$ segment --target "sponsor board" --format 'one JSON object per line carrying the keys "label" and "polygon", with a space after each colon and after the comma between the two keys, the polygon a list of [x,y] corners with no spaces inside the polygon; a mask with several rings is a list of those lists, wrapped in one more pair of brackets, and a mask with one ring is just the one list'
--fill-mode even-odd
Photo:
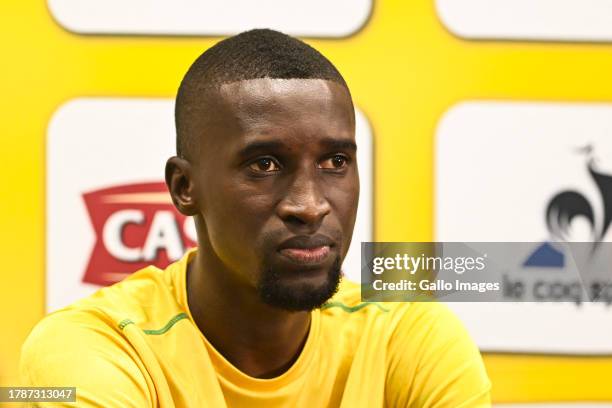
{"label": "sponsor board", "polygon": [[[141,99],[82,98],[69,101],[56,111],[48,127],[47,144],[46,306],[48,311],[53,311],[94,292],[102,286],[111,284],[148,265],[155,265],[162,268],[181,257],[186,249],[196,245],[195,229],[192,218],[183,216],[174,209],[163,180],[165,161],[175,153],[174,101],[169,99]],[[350,279],[358,280],[360,267],[360,242],[372,240],[372,198],[373,144],[371,128],[364,115],[357,110],[356,133],[361,186],[360,200],[353,240],[342,268]]]}
{"label": "sponsor board", "polygon": [[180,258],[188,247],[197,247],[197,237],[193,218],[182,215],[174,208],[164,181],[148,183],[128,184],[87,192],[82,195],[96,238],[83,278],[83,282],[104,286],[112,284],[126,277],[133,271],[153,264],[163,267]]}
{"label": "sponsor board", "polygon": [[[525,103],[511,102],[465,102],[451,108],[442,118],[436,134],[435,179],[435,237],[437,241],[536,242],[524,259],[516,259],[517,272],[527,275],[538,270],[563,272],[567,257],[554,242],[588,242],[594,252],[604,242],[611,242],[612,199],[612,105],[599,104]],[[481,348],[486,351],[577,354],[612,354],[612,327],[606,323],[612,316],[612,307],[603,303],[573,303],[569,301],[561,303],[456,303],[449,305],[462,317]],[[564,289],[552,276],[548,283],[562,294]]]}
{"label": "sponsor board", "polygon": [[507,39],[557,41],[612,41],[612,26],[609,18],[612,13],[612,2],[605,0],[436,0],[436,8],[440,19],[449,31],[460,37],[471,39]]}
{"label": "sponsor board", "polygon": [[207,36],[232,35],[250,29],[264,27],[279,30],[291,35],[314,37],[346,37],[359,31],[367,22],[372,11],[373,0],[312,0],[308,1],[298,0],[177,0],[173,1],[151,0],[134,0],[130,1],[110,0],[48,0],[49,10],[57,22],[66,29],[77,33],[92,34],[182,35]]}

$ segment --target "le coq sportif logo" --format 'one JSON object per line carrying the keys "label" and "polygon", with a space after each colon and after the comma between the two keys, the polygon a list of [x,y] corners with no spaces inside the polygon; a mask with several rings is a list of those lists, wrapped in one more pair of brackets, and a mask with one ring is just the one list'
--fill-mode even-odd
{"label": "le coq sportif logo", "polygon": [[563,191],[555,195],[549,203],[546,212],[546,219],[547,227],[552,237],[564,240],[571,240],[571,233],[570,228],[573,220],[577,217],[583,216],[589,223],[591,230],[592,239],[595,249],[604,238],[612,222],[612,175],[601,172],[596,169],[596,160],[593,156],[593,149],[590,145],[581,149],[587,154],[587,168],[590,177],[595,184],[600,194],[603,206],[603,213],[599,223],[597,222],[592,203],[580,192],[571,190]]}
{"label": "le coq sportif logo", "polygon": [[[578,150],[586,156],[586,165],[589,176],[598,190],[603,214],[596,214],[593,203],[581,192],[573,190],[562,191],[553,196],[547,206],[545,218],[548,231],[552,239],[567,242],[572,242],[572,222],[579,217],[584,217],[590,226],[590,238],[593,244],[592,253],[596,250],[604,239],[612,222],[612,176],[597,169],[597,161],[593,154],[593,148],[590,144]],[[524,267],[532,267],[563,268],[565,264],[565,258],[563,253],[546,241],[534,251],[524,262]]]}

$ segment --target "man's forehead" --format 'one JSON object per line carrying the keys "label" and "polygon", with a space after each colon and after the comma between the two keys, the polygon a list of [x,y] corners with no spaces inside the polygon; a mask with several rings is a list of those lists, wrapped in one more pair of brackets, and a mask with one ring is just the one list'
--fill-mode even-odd
{"label": "man's forehead", "polygon": [[332,81],[318,78],[275,78],[264,77],[260,78],[256,78],[227,82],[220,85],[218,89],[234,92],[238,90],[265,93],[269,92],[278,93],[282,93],[292,89],[317,88],[321,89],[337,83]]}
{"label": "man's forehead", "polygon": [[354,112],[350,95],[344,86],[331,81],[316,79],[279,79],[261,78],[227,83],[220,86],[209,99],[214,105],[208,109],[207,132],[203,132],[204,144],[211,148],[211,144],[216,145],[215,150],[237,150],[255,141],[280,141],[294,145],[323,138],[328,139],[354,140]]}
{"label": "man's forehead", "polygon": [[218,93],[219,101],[227,108],[241,112],[266,113],[276,110],[293,110],[316,107],[323,109],[330,109],[341,110],[353,107],[349,94],[344,86],[332,81],[321,79],[288,79],[258,78],[227,83],[220,85]]}

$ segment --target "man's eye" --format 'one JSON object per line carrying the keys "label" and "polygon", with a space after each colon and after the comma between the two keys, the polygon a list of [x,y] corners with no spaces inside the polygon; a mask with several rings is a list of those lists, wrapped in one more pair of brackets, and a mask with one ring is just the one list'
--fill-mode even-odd
{"label": "man's eye", "polygon": [[321,163],[320,167],[326,169],[340,169],[346,167],[349,161],[347,157],[343,155],[338,154],[333,156],[332,156]]}
{"label": "man's eye", "polygon": [[280,168],[276,161],[270,158],[261,158],[250,164],[249,168],[257,172],[271,172],[278,171]]}

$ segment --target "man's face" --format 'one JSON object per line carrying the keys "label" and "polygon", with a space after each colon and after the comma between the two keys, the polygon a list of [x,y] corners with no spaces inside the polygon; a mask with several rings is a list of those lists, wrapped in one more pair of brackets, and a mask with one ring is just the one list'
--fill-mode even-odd
{"label": "man's face", "polygon": [[359,191],[359,183],[356,159],[354,110],[347,90],[336,82],[311,79],[271,79],[266,78],[225,84],[218,91],[205,125],[201,127],[200,150],[195,169],[194,181],[197,185],[199,209],[205,228],[204,236],[235,282],[255,288],[263,301],[271,305],[291,310],[308,310],[321,305],[336,291],[342,262],[348,250],[355,220]]}

